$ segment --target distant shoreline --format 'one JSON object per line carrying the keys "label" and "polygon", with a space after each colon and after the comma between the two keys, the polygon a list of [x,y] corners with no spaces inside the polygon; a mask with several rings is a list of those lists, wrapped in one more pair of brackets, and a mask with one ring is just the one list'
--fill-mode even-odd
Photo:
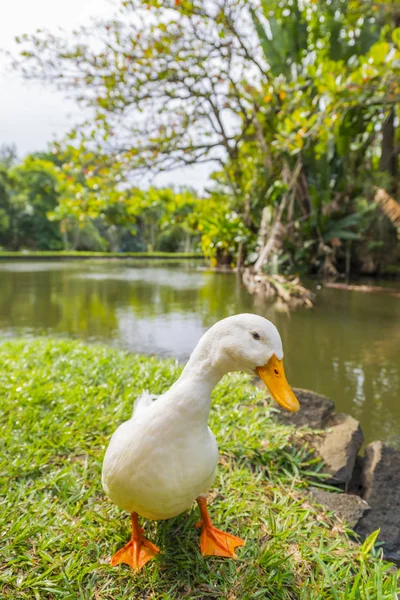
{"label": "distant shoreline", "polygon": [[48,251],[16,252],[11,252],[5,251],[0,253],[0,260],[42,260],[55,259],[59,260],[72,259],[127,259],[131,258],[142,259],[204,259],[203,255],[199,253],[192,253],[178,252],[174,253],[170,252],[98,252],[76,251],[60,251],[56,252]]}

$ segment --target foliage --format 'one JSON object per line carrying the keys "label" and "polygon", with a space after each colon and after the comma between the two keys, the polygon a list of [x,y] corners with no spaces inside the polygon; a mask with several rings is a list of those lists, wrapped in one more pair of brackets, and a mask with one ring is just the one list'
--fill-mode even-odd
{"label": "foliage", "polygon": [[31,257],[35,259],[40,258],[96,258],[132,258],[155,259],[159,258],[174,259],[193,259],[202,257],[201,253],[185,252],[162,252],[158,251],[154,252],[103,252],[81,251],[14,251],[0,251],[0,259],[17,258],[29,258]]}
{"label": "foliage", "polygon": [[0,231],[4,236],[0,243],[13,249],[74,250],[98,252],[108,251],[192,252],[201,251],[216,262],[232,263],[237,252],[238,242],[249,239],[249,233],[238,215],[231,209],[229,197],[215,194],[212,199],[205,199],[188,189],[177,190],[151,187],[145,190],[121,184],[119,171],[116,165],[109,166],[106,158],[88,153],[80,153],[72,148],[62,151],[56,146],[53,154],[29,155],[23,163],[0,172],[2,187],[0,193]]}
{"label": "foliage", "polygon": [[53,209],[57,201],[57,181],[53,174],[48,168],[48,164],[41,160],[27,159],[23,164],[15,167],[7,168],[7,163],[0,165],[0,244],[13,248],[36,246],[39,249],[51,249],[56,250],[62,247],[60,233],[47,218],[47,211]]}
{"label": "foliage", "polygon": [[[380,133],[399,100],[400,48],[396,42],[397,29],[390,30],[392,15],[394,24],[399,17],[394,5],[382,5],[393,11],[377,15],[377,5],[363,2],[345,3],[341,1],[308,5],[297,3],[263,3],[261,12],[252,14],[265,56],[271,66],[266,98],[269,106],[264,108],[266,114],[279,110],[273,130],[276,138],[270,142],[278,152],[272,155],[288,161],[290,172],[300,163],[301,169],[288,206],[286,232],[294,263],[309,263],[311,255],[314,265],[323,268],[327,257],[344,262],[343,240],[359,240],[378,219],[372,203],[373,187],[380,179],[380,174],[375,175],[379,164],[379,153],[386,140]],[[395,168],[387,180],[389,187],[395,183]],[[366,199],[370,203],[362,208],[360,199]],[[293,36],[292,23],[301,35]],[[392,232],[392,248],[395,242]]]}
{"label": "foliage", "polygon": [[[76,31],[72,38],[43,32],[20,38],[21,52],[15,63],[26,77],[48,81],[67,91],[73,90],[81,103],[93,109],[93,117],[75,127],[65,144],[75,166],[89,160],[90,181],[81,182],[63,204],[80,219],[99,209],[106,222],[119,223],[121,204],[129,203],[116,181],[208,161],[218,167],[207,203],[211,208],[203,221],[202,248],[217,262],[240,262],[255,253],[269,261],[280,255],[283,271],[338,269],[344,271],[349,264],[358,270],[366,270],[366,261],[378,270],[385,260],[374,245],[384,235],[386,260],[396,262],[396,232],[373,201],[375,185],[398,198],[400,65],[400,4],[389,0],[377,3],[371,0],[324,0],[316,3],[297,0],[226,0],[217,3],[194,0],[121,0],[116,18]],[[152,248],[156,244],[154,222],[165,218],[155,205],[142,210],[148,221]],[[183,228],[177,228],[177,239],[193,228],[193,219],[188,215]],[[173,230],[162,233],[164,245],[174,248]],[[263,209],[270,208],[272,219],[262,232]]]}
{"label": "foliage", "polygon": [[45,159],[34,157],[29,157],[21,164],[13,168],[18,184],[18,191],[12,202],[18,202],[24,209],[16,226],[19,238],[18,242],[14,242],[15,246],[35,247],[39,250],[62,250],[62,239],[57,226],[47,219],[47,213],[55,208],[58,198],[58,177],[53,165]]}
{"label": "foliage", "polygon": [[0,245],[13,249],[28,248],[35,248],[41,250],[58,250],[63,248],[61,235],[58,227],[47,218],[47,213],[56,207],[59,194],[59,182],[56,170],[53,164],[46,159],[35,156],[30,156],[20,164],[14,165],[12,161],[4,160],[0,165]]}
{"label": "foliage", "polygon": [[[14,165],[0,164],[0,244],[9,249],[104,251],[141,251],[146,250],[188,252],[198,249],[200,236],[194,214],[202,200],[194,193],[188,190],[177,192],[171,189],[150,188],[146,191],[119,185],[120,176],[116,171],[116,166],[109,167],[105,158],[103,162],[100,156],[78,153],[71,148],[62,152],[55,146],[53,154],[40,154],[28,156],[22,163]],[[165,241],[167,235],[170,239],[168,246]]]}
{"label": "foliage", "polygon": [[349,540],[343,522],[318,510],[306,497],[307,477],[316,475],[319,466],[309,459],[304,444],[292,443],[300,434],[271,420],[274,410],[266,400],[264,392],[252,386],[247,375],[226,376],[214,391],[210,424],[217,437],[222,458],[209,509],[216,525],[244,537],[246,542],[236,562],[216,557],[203,558],[198,551],[197,509],[165,522],[145,524],[147,534],[162,550],[160,556],[136,576],[125,566],[110,568],[108,557],[127,540],[129,519],[107,500],[101,488],[101,464],[105,447],[117,424],[130,417],[134,398],[145,387],[159,394],[167,389],[179,374],[181,367],[174,362],[128,355],[110,348],[63,341],[40,340],[31,342],[11,341],[0,346],[0,394],[2,429],[1,529],[3,533],[2,552],[1,597],[5,599],[58,598],[109,598],[144,597],[155,600],[181,598],[227,598],[245,600],[259,597],[277,600],[359,600],[370,598],[394,600],[398,586],[398,576],[393,566],[382,561],[379,551],[373,549],[374,536],[360,546]]}

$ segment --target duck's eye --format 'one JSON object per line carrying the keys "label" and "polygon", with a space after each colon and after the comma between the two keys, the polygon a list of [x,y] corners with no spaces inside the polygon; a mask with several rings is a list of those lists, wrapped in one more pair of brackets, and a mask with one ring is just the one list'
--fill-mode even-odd
{"label": "duck's eye", "polygon": [[261,337],[257,332],[253,332],[252,335],[252,337],[256,340],[260,340],[261,338]]}

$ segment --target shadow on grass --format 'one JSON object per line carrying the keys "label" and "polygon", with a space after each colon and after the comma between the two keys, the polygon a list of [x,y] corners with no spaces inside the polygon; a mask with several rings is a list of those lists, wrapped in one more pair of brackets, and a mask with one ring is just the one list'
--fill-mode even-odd
{"label": "shadow on grass", "polygon": [[[185,598],[207,600],[217,598],[238,598],[246,600],[254,597],[254,591],[265,592],[264,598],[289,599],[296,600],[299,596],[294,573],[289,562],[290,556],[275,556],[273,550],[268,548],[268,537],[255,536],[254,530],[249,532],[244,548],[238,548],[238,559],[234,560],[220,557],[202,557],[199,546],[200,532],[194,527],[198,517],[198,511],[194,509],[189,513],[185,513],[167,521],[161,521],[150,526],[145,522],[145,535],[160,547],[161,553],[139,573],[135,573],[126,565],[120,566],[117,577],[130,578],[133,591],[142,594],[141,598],[152,598],[150,589],[164,599]],[[243,531],[229,531],[234,534],[242,535]],[[120,543],[115,551],[121,547]],[[277,587],[273,592],[276,583]]]}

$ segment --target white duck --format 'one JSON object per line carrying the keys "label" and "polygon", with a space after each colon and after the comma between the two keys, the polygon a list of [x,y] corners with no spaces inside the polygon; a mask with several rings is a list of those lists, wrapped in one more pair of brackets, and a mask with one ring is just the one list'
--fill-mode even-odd
{"label": "white duck", "polygon": [[207,424],[210,407],[212,390],[225,373],[236,371],[259,375],[276,401],[289,411],[298,411],[300,406],[287,382],[284,371],[282,343],[277,328],[269,321],[254,314],[240,314],[218,321],[203,335],[179,378],[168,391],[153,401],[153,397],[147,392],[136,400],[132,418],[121,425],[113,435],[105,455],[102,475],[103,489],[114,504],[131,513],[132,533],[130,541],[112,557],[111,564],[116,565],[124,561],[137,571],[159,552],[158,548],[144,537],[138,523],[138,514],[148,519],[161,520],[173,517],[189,509],[196,499],[200,508],[202,530],[200,544],[202,554],[235,557],[234,547],[244,545],[243,540],[214,528],[207,511],[206,496],[214,481],[218,459],[218,447],[214,436]]}

